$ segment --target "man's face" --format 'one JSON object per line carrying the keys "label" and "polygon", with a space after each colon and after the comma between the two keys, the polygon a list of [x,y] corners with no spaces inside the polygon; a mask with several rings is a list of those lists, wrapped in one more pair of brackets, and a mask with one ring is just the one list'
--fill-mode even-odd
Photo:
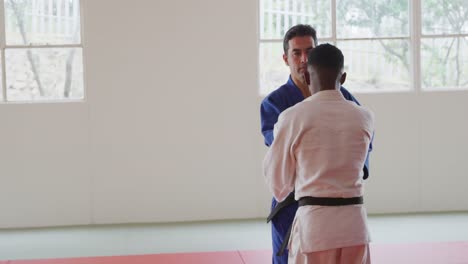
{"label": "man's face", "polygon": [[290,73],[294,81],[298,81],[305,85],[306,83],[304,75],[307,70],[307,60],[308,52],[314,48],[316,44],[311,36],[299,36],[293,38],[289,40],[289,48],[286,54],[283,55],[283,59],[287,65],[290,69]]}

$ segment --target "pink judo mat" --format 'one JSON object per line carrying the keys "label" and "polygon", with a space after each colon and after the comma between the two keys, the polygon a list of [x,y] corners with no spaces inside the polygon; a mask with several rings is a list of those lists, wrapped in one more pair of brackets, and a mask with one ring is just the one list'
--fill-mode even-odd
{"label": "pink judo mat", "polygon": [[[206,252],[192,253],[162,254],[98,257],[71,258],[63,259],[25,260],[6,260],[0,261],[0,264],[156,264],[243,264],[267,264],[271,263],[271,250],[257,250],[255,251]],[[377,264],[468,264],[468,241],[466,242],[422,243],[412,244],[371,244],[371,262]]]}

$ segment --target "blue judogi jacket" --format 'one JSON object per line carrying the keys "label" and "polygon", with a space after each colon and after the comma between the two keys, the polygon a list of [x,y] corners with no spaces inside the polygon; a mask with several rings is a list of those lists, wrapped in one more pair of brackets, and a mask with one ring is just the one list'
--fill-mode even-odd
{"label": "blue judogi jacket", "polygon": [[[281,112],[305,99],[301,91],[295,84],[290,75],[288,82],[269,94],[261,103],[261,130],[264,137],[265,144],[269,146],[273,143],[273,129]],[[347,90],[341,86],[340,90],[344,97],[349,101],[353,101],[357,104],[360,105],[356,98]],[[369,155],[368,155],[365,162],[364,173],[364,179],[367,179],[368,175],[369,161]],[[369,148],[369,153],[372,149],[372,142]]]}

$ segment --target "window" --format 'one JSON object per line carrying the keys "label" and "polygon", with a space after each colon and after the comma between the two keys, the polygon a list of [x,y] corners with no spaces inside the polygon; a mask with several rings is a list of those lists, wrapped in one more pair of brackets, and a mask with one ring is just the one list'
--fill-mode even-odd
{"label": "window", "polygon": [[2,93],[1,98],[3,102],[69,101],[83,99],[84,95],[83,74],[83,62],[81,32],[80,5],[79,0],[4,0],[0,16],[1,29],[4,29],[0,37],[2,69]]}
{"label": "window", "polygon": [[284,0],[260,0],[260,59],[260,94],[264,95],[285,83],[289,72],[282,59],[282,39],[286,31],[292,26],[299,23],[311,24],[317,31],[319,43],[331,43],[338,46],[343,51],[345,58],[345,69],[349,75],[345,86],[355,92],[389,92],[419,90],[441,90],[468,89],[468,1],[464,0],[449,1],[445,0]]}
{"label": "window", "polygon": [[426,90],[435,90],[468,88],[468,1],[464,0],[422,0],[421,35],[420,43],[421,51],[421,72],[422,76],[421,81],[422,88]]}

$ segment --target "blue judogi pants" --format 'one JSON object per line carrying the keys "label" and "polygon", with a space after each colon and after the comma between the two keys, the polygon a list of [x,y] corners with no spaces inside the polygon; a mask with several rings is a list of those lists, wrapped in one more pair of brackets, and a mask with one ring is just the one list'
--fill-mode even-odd
{"label": "blue judogi pants", "polygon": [[[277,256],[277,254],[280,250],[282,244],[286,236],[288,230],[292,224],[298,207],[298,203],[297,201],[285,207],[277,213],[275,217],[271,220],[273,253],[272,260],[273,264],[288,264],[288,252],[287,247],[281,256]],[[277,206],[277,202],[273,197],[271,211]]]}

